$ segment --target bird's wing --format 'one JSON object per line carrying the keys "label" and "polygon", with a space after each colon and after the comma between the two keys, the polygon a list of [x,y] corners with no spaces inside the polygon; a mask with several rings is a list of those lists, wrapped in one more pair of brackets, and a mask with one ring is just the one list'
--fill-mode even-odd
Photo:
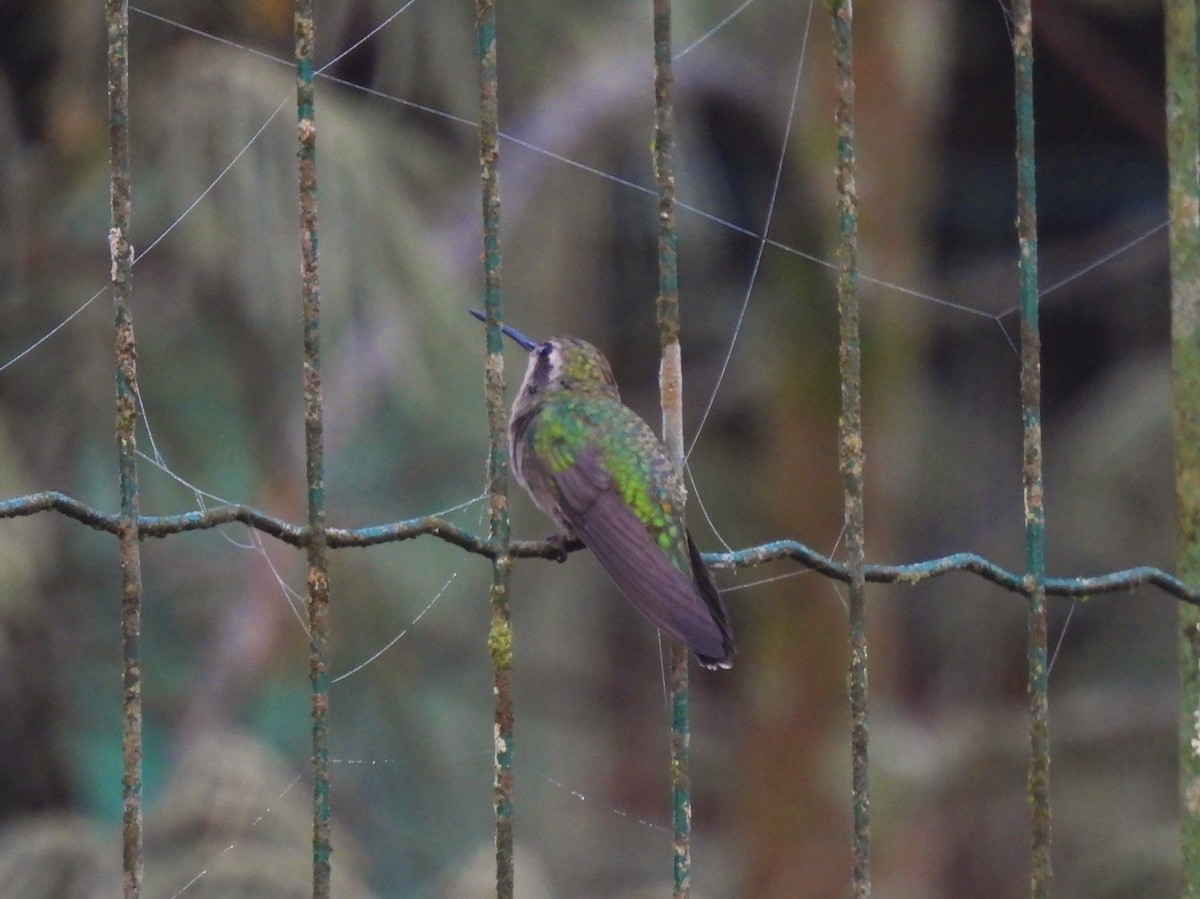
{"label": "bird's wing", "polygon": [[689,555],[695,583],[699,594],[707,606],[710,614],[722,634],[722,654],[718,656],[699,655],[701,663],[710,668],[730,668],[732,663],[732,657],[735,653],[732,630],[724,603],[709,570],[703,561],[690,533],[686,532]]}
{"label": "bird's wing", "polygon": [[590,549],[623,593],[653,624],[673,638],[687,644],[709,666],[726,665],[732,650],[723,608],[714,586],[710,595],[703,595],[691,573],[680,571],[620,495],[592,450],[579,455],[574,464],[555,476],[560,513],[565,524]]}

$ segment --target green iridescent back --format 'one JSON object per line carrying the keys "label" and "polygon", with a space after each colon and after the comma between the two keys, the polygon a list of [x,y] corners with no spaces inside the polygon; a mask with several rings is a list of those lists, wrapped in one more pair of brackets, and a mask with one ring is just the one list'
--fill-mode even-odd
{"label": "green iridescent back", "polygon": [[532,421],[528,436],[536,456],[554,477],[574,465],[591,448],[602,469],[611,477],[625,504],[632,510],[677,570],[690,575],[691,569],[684,532],[685,495],[681,478],[662,444],[648,424],[621,402],[607,362],[592,345],[575,338],[559,338],[564,349],[562,378],[566,385],[546,390],[539,415]]}

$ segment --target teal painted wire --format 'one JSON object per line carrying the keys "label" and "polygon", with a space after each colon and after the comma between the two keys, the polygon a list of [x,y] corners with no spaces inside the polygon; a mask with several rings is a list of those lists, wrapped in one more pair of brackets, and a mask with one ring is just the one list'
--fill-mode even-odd
{"label": "teal painted wire", "polygon": [[1017,190],[1021,332],[1021,361],[1020,384],[1024,438],[1023,482],[1026,528],[1026,591],[1028,599],[1028,689],[1030,708],[1030,759],[1028,777],[1029,800],[1032,808],[1031,895],[1036,899],[1048,898],[1051,873],[1050,755],[1048,709],[1048,668],[1045,575],[1045,525],[1040,404],[1040,349],[1033,88],[1032,14],[1030,0],[1016,0],[1014,5],[1013,48],[1015,62]]}
{"label": "teal painted wire", "polygon": [[499,899],[512,899],[514,887],[513,833],[514,805],[514,708],[512,690],[513,639],[508,587],[511,558],[509,554],[510,527],[507,498],[508,486],[507,429],[502,348],[503,297],[501,287],[498,93],[496,14],[493,0],[476,0],[476,26],[480,99],[480,155],[482,182],[483,259],[487,354],[485,369],[485,394],[489,434],[488,487],[490,515],[488,544],[493,554],[493,575],[490,596],[491,621],[488,642],[493,671],[495,752],[494,757],[493,803],[494,815],[496,894]]}
{"label": "teal painted wire", "polygon": [[[325,528],[329,549],[362,548],[430,536],[491,560],[501,553],[491,541],[438,516],[424,516],[385,524],[355,528]],[[235,505],[163,516],[138,516],[140,539],[164,538],[175,534],[209,529],[238,521],[294,547],[305,546],[304,528],[247,506]],[[935,578],[958,573],[975,575],[1010,592],[1025,593],[1025,576],[1010,571],[977,554],[964,552],[902,565],[869,564],[864,567],[865,582],[913,585]],[[1093,576],[1071,577],[1044,577],[1044,586],[1047,596],[1089,597],[1153,586],[1184,603],[1200,607],[1200,587],[1152,566],[1139,566]],[[730,552],[701,554],[706,563],[717,569],[747,569],[788,559],[834,580],[849,584],[850,576],[847,566],[795,540],[778,540]],[[105,513],[61,492],[45,491],[0,501],[0,519],[22,517],[51,510],[99,531],[118,534],[119,515]],[[562,553],[559,546],[542,541],[511,541],[506,554],[514,558],[538,558],[557,561]],[[581,546],[568,544],[568,553]]]}
{"label": "teal painted wire", "polygon": [[[1178,557],[1177,568],[1181,577],[1192,581],[1200,577],[1200,498],[1195,485],[1200,484],[1200,256],[1200,91],[1198,84],[1200,45],[1200,13],[1196,0],[1167,0],[1165,5],[1166,109],[1169,184],[1168,190],[1171,275],[1172,340]],[[1181,608],[1179,646],[1181,685],[1179,727],[1181,825],[1184,896],[1200,898],[1200,740],[1200,616],[1195,609]]]}
{"label": "teal painted wire", "polygon": [[[677,464],[683,467],[685,454],[682,423],[682,380],[679,329],[677,203],[674,174],[674,132],[671,0],[652,0],[655,112],[653,139],[653,160],[658,200],[658,260],[659,286],[656,307],[661,349],[660,378],[664,443]],[[668,703],[670,711],[670,779],[672,795],[673,848],[672,853],[673,899],[687,899],[691,890],[690,693],[689,681],[689,653],[686,647],[670,640],[668,654]]]}
{"label": "teal painted wire", "polygon": [[858,229],[854,119],[853,21],[851,0],[839,0],[831,5],[835,68],[835,106],[838,204],[840,241],[838,251],[839,368],[841,391],[839,458],[843,485],[848,584],[850,743],[851,747],[852,827],[852,888],[855,899],[865,899],[871,895],[868,699],[868,651],[866,623],[865,521],[863,495],[864,448],[861,403],[861,349],[859,319],[857,252]]}
{"label": "teal painted wire", "polygon": [[111,218],[109,239],[115,314],[116,418],[121,511],[114,524],[120,541],[122,662],[122,795],[123,889],[126,899],[140,897],[144,864],[142,824],[142,727],[141,630],[142,593],[139,533],[136,427],[138,422],[136,352],[131,300],[132,251],[129,236],[132,185],[129,164],[128,11],[126,0],[109,0],[106,7],[111,177]]}
{"label": "teal painted wire", "polygon": [[306,479],[308,520],[304,535],[308,566],[308,607],[309,615],[313,788],[313,899],[328,899],[330,894],[331,858],[329,656],[329,595],[324,472],[323,407],[321,385],[320,293],[318,271],[317,183],[313,45],[314,31],[312,0],[297,0],[295,7],[295,51],[297,70],[297,116],[303,329],[303,370],[305,421]]}

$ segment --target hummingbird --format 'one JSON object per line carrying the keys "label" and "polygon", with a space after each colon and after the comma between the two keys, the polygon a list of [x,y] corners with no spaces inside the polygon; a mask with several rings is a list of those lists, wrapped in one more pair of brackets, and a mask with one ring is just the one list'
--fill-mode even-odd
{"label": "hummingbird", "polygon": [[[563,530],[550,540],[561,549],[575,539],[588,548],[631,603],[662,632],[687,645],[706,669],[730,668],[735,650],[727,613],[715,583],[684,523],[685,494],[682,474],[650,426],[622,401],[608,361],[590,342],[561,335],[538,343],[505,323],[501,331],[529,353],[527,368],[512,408],[509,429],[509,452],[516,477],[538,507]],[[470,310],[477,319],[485,320],[484,312]]]}

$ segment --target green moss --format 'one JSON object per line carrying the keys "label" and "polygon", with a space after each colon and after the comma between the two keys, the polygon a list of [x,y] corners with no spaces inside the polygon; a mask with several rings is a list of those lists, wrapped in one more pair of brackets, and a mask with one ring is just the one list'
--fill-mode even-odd
{"label": "green moss", "polygon": [[511,670],[513,663],[512,631],[511,622],[504,618],[493,619],[488,638],[488,646],[494,670]]}

